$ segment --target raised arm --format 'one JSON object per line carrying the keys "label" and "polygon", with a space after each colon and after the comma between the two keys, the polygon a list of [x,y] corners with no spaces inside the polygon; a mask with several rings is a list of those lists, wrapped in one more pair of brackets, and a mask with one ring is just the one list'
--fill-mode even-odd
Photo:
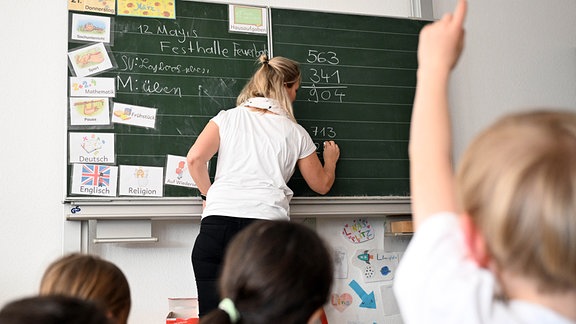
{"label": "raised arm", "polygon": [[201,193],[205,195],[210,187],[211,183],[207,167],[207,163],[214,155],[218,150],[220,142],[219,131],[218,125],[212,121],[210,121],[198,137],[193,145],[190,149],[187,155],[187,163],[189,172]]}
{"label": "raised arm", "polygon": [[412,204],[413,218],[416,228],[428,216],[436,212],[457,210],[454,186],[454,176],[451,155],[451,127],[448,106],[448,83],[451,70],[456,64],[462,50],[464,34],[463,24],[467,8],[466,0],[460,0],[453,14],[447,14],[440,20],[423,28],[420,36],[418,52],[419,65],[417,75],[417,85],[412,117],[409,148]]}
{"label": "raised arm", "polygon": [[328,141],[324,143],[323,158],[324,156],[324,167],[315,152],[302,159],[298,160],[297,164],[301,174],[310,188],[316,192],[323,195],[329,192],[335,180],[335,176],[336,164],[340,154],[340,151],[338,145],[332,141]]}

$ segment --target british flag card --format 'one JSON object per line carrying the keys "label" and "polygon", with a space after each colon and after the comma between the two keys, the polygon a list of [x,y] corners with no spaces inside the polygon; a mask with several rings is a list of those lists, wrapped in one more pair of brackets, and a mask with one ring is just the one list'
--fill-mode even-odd
{"label": "british flag card", "polygon": [[116,166],[91,164],[73,164],[73,171],[71,193],[76,194],[98,196],[117,196],[118,167]]}

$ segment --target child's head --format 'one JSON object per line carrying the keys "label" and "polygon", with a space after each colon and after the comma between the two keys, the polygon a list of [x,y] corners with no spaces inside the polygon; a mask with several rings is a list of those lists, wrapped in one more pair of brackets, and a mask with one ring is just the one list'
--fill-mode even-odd
{"label": "child's head", "polygon": [[286,221],[260,221],[249,226],[235,237],[227,250],[222,274],[220,278],[220,296],[232,300],[240,315],[240,323],[304,323],[327,302],[333,277],[331,257],[324,243],[317,233],[303,225]]}
{"label": "child's head", "polygon": [[27,324],[31,323],[52,324],[75,324],[79,323],[88,324],[109,324],[116,323],[108,318],[104,310],[92,302],[72,297],[56,295],[50,296],[37,296],[25,298],[13,301],[5,305],[0,311],[0,323],[7,324]]}
{"label": "child's head", "polygon": [[516,114],[503,118],[478,136],[464,154],[457,175],[457,183],[461,207],[471,218],[485,239],[489,254],[499,268],[535,281],[542,292],[559,292],[576,289],[576,114],[565,112],[548,112],[543,111]]}
{"label": "child's head", "polygon": [[126,323],[131,306],[131,300],[129,284],[123,273],[117,266],[112,263],[92,255],[74,253],[63,257],[52,263],[46,270],[43,276],[40,287],[40,295],[61,295],[70,296],[92,301],[100,305],[108,311],[109,313],[119,324]]}

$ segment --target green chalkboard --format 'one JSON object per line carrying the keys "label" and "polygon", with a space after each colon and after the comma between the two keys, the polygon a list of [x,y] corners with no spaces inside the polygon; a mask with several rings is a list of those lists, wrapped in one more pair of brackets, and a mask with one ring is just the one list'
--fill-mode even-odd
{"label": "green chalkboard", "polygon": [[[409,163],[407,150],[409,135],[410,119],[416,82],[418,32],[427,22],[418,20],[279,9],[271,10],[273,55],[288,57],[300,62],[303,74],[301,87],[294,106],[296,118],[309,132],[320,150],[324,140],[335,140],[341,149],[341,156],[338,164],[336,181],[329,196],[409,196]],[[289,184],[297,196],[315,196],[298,173]]]}
{"label": "green chalkboard", "polygon": [[[228,5],[185,1],[177,1],[176,6],[176,19],[156,19],[139,17],[113,16],[113,42],[109,47],[111,54],[117,65],[113,70],[95,76],[116,78],[116,96],[112,100],[119,103],[157,108],[156,128],[145,128],[115,123],[110,127],[102,127],[98,129],[87,129],[91,132],[115,133],[115,143],[116,165],[166,166],[166,154],[184,156],[210,118],[222,110],[235,106],[236,97],[256,68],[256,60],[262,51],[267,51],[267,35],[232,33],[228,32]],[[164,197],[198,196],[198,191],[192,188],[164,185]],[[69,41],[69,50],[85,45]],[[214,175],[216,158],[214,158],[209,168]],[[83,127],[69,127],[69,131],[81,132]],[[68,178],[71,179],[72,167],[68,167]],[[69,185],[68,196],[73,197],[70,190]]]}
{"label": "green chalkboard", "polygon": [[[328,197],[354,197],[409,196],[409,164],[407,152],[411,110],[415,90],[417,61],[416,54],[419,30],[428,22],[416,20],[279,9],[270,9],[271,26],[268,35],[233,33],[228,31],[228,5],[193,1],[177,1],[176,6],[176,19],[161,19],[112,15],[113,38],[108,47],[116,67],[95,77],[106,77],[115,79],[116,95],[112,102],[158,109],[155,128],[146,128],[115,123],[100,127],[68,126],[68,132],[114,133],[116,165],[132,165],[166,167],[166,155],[184,156],[210,118],[221,110],[233,107],[237,96],[256,68],[256,58],[271,45],[272,56],[285,56],[300,62],[303,74],[301,87],[294,106],[297,120],[309,132],[321,151],[323,140],[335,140],[341,148],[341,158],[338,164],[336,181]],[[198,190],[164,184],[163,198],[198,196]],[[297,171],[289,184],[297,196],[306,197],[315,196]],[[68,46],[70,52],[87,44],[70,40]],[[83,196],[72,194],[69,184],[67,195],[70,201]],[[211,161],[210,174],[214,175],[217,156]],[[68,179],[71,184],[73,165],[69,163]]]}

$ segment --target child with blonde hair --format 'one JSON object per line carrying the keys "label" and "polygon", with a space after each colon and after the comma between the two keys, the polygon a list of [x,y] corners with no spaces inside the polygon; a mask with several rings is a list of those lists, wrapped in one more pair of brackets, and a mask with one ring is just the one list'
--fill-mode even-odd
{"label": "child with blonde hair", "polygon": [[405,323],[576,323],[576,113],[549,110],[514,114],[501,119],[478,136],[465,153],[455,175],[452,170],[450,122],[447,97],[449,76],[461,53],[464,34],[463,25],[467,7],[466,0],[460,0],[455,11],[423,29],[420,35],[418,81],[412,119],[410,145],[412,206],[416,232],[399,266],[395,279],[395,292]]}

